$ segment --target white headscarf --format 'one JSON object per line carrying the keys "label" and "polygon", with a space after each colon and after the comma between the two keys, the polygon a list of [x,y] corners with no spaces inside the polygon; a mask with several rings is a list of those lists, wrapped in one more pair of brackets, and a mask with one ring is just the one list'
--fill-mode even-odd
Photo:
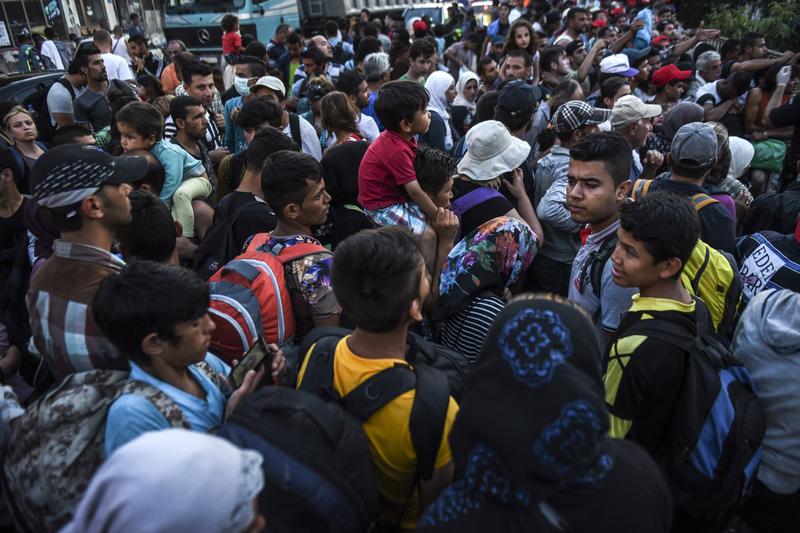
{"label": "white headscarf", "polygon": [[60,533],[89,533],[111,531],[118,533],[193,533],[201,531],[208,533],[241,533],[252,523],[254,516],[252,501],[264,486],[261,455],[254,451],[241,449],[218,437],[181,429],[168,429],[163,431],[148,432],[120,448],[107,460],[94,476],[71,522]]}
{"label": "white headscarf", "polygon": [[448,151],[452,149],[453,143],[452,134],[449,123],[448,104],[446,98],[446,92],[455,81],[449,73],[442,71],[436,71],[429,76],[426,81],[425,87],[429,95],[429,103],[427,109],[438,114],[443,120],[445,124],[445,149]]}
{"label": "white headscarf", "polygon": [[731,155],[731,161],[727,178],[739,179],[751,163],[754,156],[754,146],[748,141],[739,137],[733,136],[729,138],[729,144]]}
{"label": "white headscarf", "polygon": [[479,84],[479,78],[474,72],[465,70],[460,73],[456,87],[457,95],[452,105],[457,106],[463,106],[467,108],[470,113],[474,113],[476,110],[476,102],[474,99],[472,102],[468,101],[464,95],[465,88],[468,82],[472,80]]}

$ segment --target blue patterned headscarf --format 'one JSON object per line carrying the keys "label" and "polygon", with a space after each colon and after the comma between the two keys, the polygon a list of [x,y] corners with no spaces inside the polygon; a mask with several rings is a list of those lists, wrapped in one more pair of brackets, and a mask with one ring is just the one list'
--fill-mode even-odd
{"label": "blue patterned headscarf", "polygon": [[420,530],[475,531],[495,520],[495,525],[486,530],[502,530],[501,522],[516,531],[543,531],[542,519],[552,524],[553,518],[546,519],[548,505],[563,497],[573,502],[603,486],[615,463],[614,449],[608,436],[609,418],[604,399],[597,339],[590,321],[580,309],[557,299],[534,298],[510,303],[497,318],[489,334],[476,367],[472,370],[450,438],[457,473],[461,477],[429,507],[420,522]]}

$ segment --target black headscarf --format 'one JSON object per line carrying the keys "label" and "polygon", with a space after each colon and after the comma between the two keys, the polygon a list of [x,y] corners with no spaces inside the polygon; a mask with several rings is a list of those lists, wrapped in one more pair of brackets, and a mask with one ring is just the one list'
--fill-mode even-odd
{"label": "black headscarf", "polygon": [[[601,380],[599,344],[592,323],[582,310],[558,298],[536,298],[509,303],[493,324],[476,367],[472,370],[450,438],[458,478],[424,513],[419,523],[420,531],[521,531],[615,531],[668,532],[672,507],[669,492],[654,463],[637,446],[608,438],[609,421]],[[633,529],[611,509],[598,507],[624,497],[618,504],[635,519]],[[609,529],[601,526],[607,514],[614,516]]]}

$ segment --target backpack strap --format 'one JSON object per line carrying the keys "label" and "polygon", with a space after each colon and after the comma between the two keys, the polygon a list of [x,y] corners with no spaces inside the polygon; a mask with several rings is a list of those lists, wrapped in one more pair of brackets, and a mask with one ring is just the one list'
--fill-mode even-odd
{"label": "backpack strap", "polygon": [[605,265],[615,250],[618,240],[615,233],[605,239],[598,250],[590,254],[589,278],[591,282],[593,291],[596,297],[600,298],[601,293],[602,277]]}
{"label": "backpack strap", "polygon": [[417,381],[413,370],[407,365],[398,363],[393,367],[382,371],[364,381],[341,398],[341,402],[347,411],[364,423],[374,414],[387,404],[401,395],[415,388]]}
{"label": "backpack strap", "polygon": [[631,198],[635,200],[642,197],[648,193],[650,187],[652,186],[653,180],[641,179],[642,178],[635,180],[633,187],[631,191]]}
{"label": "backpack strap", "polygon": [[[335,335],[319,335],[315,338],[307,338],[314,334],[314,330],[305,338],[301,348],[300,358],[306,358],[304,375],[299,389],[327,399],[337,396],[333,387],[334,371],[334,358],[336,348],[343,336]],[[308,353],[312,344],[315,349]]]}
{"label": "backpack strap", "polygon": [[331,253],[328,249],[320,245],[311,243],[301,243],[279,248],[276,258],[284,265],[292,261],[311,255],[321,252],[326,252]]}
{"label": "backpack strap", "polygon": [[502,194],[495,190],[489,187],[479,187],[454,200],[452,203],[458,212],[463,213],[488,200],[502,196]]}
{"label": "backpack strap", "polygon": [[702,264],[691,281],[691,285],[694,293],[697,294],[699,286],[699,283],[710,261],[710,247],[706,245],[704,259]]}
{"label": "backpack strap", "polygon": [[135,380],[129,380],[123,386],[119,396],[126,394],[132,394],[142,397],[151,403],[164,417],[173,427],[188,429],[192,429],[182,410],[167,394],[147,383],[143,381]]}
{"label": "backpack strap", "polygon": [[222,378],[219,373],[214,370],[209,363],[204,360],[193,365],[220,390],[226,398],[232,394],[232,390],[226,379]]}
{"label": "backpack strap", "polygon": [[70,94],[71,95],[71,99],[74,101],[76,97],[76,94],[74,89],[72,85],[67,79],[66,77],[63,77],[59,79],[55,82],[61,84]]}
{"label": "backpack strap", "polygon": [[718,201],[707,194],[703,193],[697,193],[691,197],[695,210],[699,212],[703,208],[716,203],[720,203]]}
{"label": "backpack strap", "polygon": [[302,139],[300,125],[300,117],[295,113],[289,111],[289,117],[290,133],[291,137],[295,142],[298,146],[302,148]]}

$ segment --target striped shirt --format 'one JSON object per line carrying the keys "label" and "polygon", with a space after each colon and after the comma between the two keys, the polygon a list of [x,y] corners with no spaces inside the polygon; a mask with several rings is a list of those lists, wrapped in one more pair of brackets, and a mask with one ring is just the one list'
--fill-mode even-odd
{"label": "striped shirt", "polygon": [[32,335],[31,350],[44,358],[57,381],[69,374],[98,368],[128,369],[127,361],[119,356],[118,352],[102,333],[93,318],[90,305],[101,281],[109,275],[120,271],[126,265],[123,261],[105,250],[91,246],[56,239],[53,246],[53,254],[44,264],[32,280],[27,299]]}
{"label": "striped shirt", "polygon": [[439,341],[446,346],[462,354],[471,362],[475,363],[493,322],[498,315],[505,307],[505,302],[502,298],[495,296],[474,298],[470,304],[442,322]]}

